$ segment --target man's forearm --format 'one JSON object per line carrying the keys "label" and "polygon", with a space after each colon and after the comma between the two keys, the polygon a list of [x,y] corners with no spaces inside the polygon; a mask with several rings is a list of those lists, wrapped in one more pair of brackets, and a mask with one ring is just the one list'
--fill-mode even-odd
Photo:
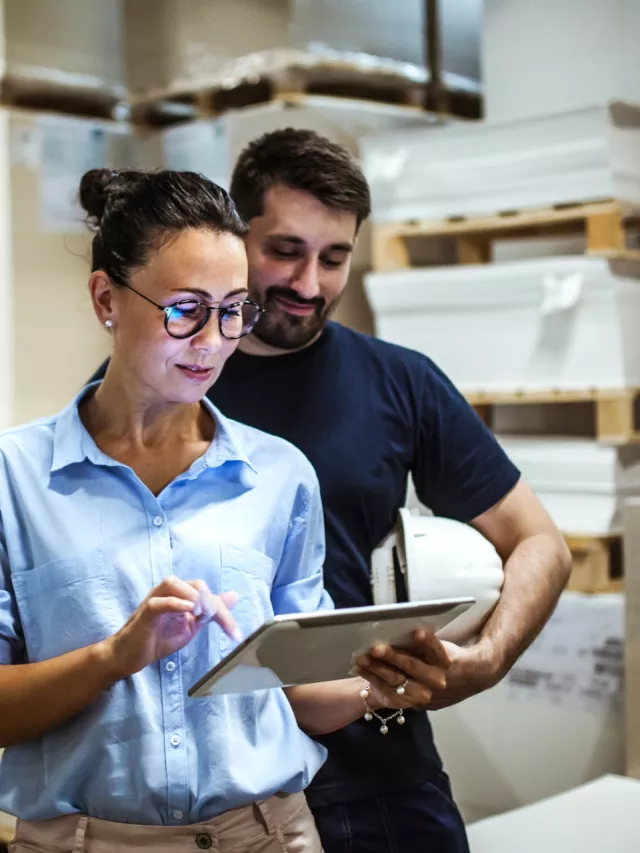
{"label": "man's forearm", "polygon": [[482,631],[481,642],[489,643],[498,667],[497,678],[504,676],[540,632],[551,615],[570,575],[571,567],[571,555],[562,537],[551,533],[541,533],[526,538],[516,547],[505,565],[505,578],[500,600]]}

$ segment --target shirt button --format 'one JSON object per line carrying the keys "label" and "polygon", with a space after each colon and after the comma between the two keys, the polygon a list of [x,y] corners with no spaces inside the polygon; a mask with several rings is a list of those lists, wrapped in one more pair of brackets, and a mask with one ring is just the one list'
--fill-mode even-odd
{"label": "shirt button", "polygon": [[176,668],[176,663],[172,661],[168,661],[170,662],[167,662],[165,667],[167,672],[174,672]]}
{"label": "shirt button", "polygon": [[181,820],[184,816],[183,812],[179,810],[174,810],[173,813],[173,818],[177,820]]}
{"label": "shirt button", "polygon": [[159,527],[163,525],[163,518],[160,516],[156,516],[153,520],[153,524],[157,527]]}
{"label": "shirt button", "polygon": [[181,743],[181,738],[179,735],[175,734],[171,736],[170,740],[170,744],[175,747],[179,746]]}
{"label": "shirt button", "polygon": [[198,848],[204,850],[209,849],[213,846],[213,841],[210,835],[206,833],[199,833],[196,838],[196,844]]}

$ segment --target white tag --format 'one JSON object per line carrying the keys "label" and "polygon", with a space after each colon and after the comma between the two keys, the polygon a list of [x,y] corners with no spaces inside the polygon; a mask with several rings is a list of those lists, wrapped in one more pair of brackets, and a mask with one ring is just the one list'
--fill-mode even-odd
{"label": "white tag", "polygon": [[550,274],[543,277],[543,297],[540,311],[544,315],[548,315],[563,312],[575,307],[582,293],[584,281],[582,273],[574,273],[563,276]]}

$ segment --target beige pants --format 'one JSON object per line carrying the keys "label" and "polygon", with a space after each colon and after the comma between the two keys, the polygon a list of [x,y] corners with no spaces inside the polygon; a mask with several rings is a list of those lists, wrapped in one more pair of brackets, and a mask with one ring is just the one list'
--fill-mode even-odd
{"label": "beige pants", "polygon": [[18,821],[15,840],[9,845],[9,853],[118,853],[122,851],[153,851],[157,853],[197,853],[201,850],[223,853],[242,851],[249,853],[323,853],[314,821],[303,794],[291,795],[278,795],[252,805],[232,810],[208,822],[184,827],[154,826],[115,823],[74,815],[33,823]]}

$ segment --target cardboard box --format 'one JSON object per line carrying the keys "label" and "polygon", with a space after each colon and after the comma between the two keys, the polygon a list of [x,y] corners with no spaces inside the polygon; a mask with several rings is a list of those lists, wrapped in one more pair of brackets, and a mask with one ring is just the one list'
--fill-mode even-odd
{"label": "cardboard box", "polygon": [[627,388],[640,385],[640,340],[636,331],[640,326],[640,266],[636,263],[610,262],[601,258],[581,256],[517,261],[509,263],[414,269],[385,273],[370,273],[366,279],[366,289],[374,314],[378,335],[384,339],[429,354],[463,392],[497,392]]}
{"label": "cardboard box", "polygon": [[3,339],[1,420],[4,427],[58,412],[72,399],[108,352],[109,340],[94,315],[87,288],[90,271],[90,235],[84,225],[77,195],[81,175],[88,169],[107,165],[130,165],[134,155],[126,127],[111,123],[41,115],[15,110],[1,110],[0,119],[6,143],[1,172],[6,183],[8,206],[4,206],[10,242],[2,261],[8,275],[2,286],[8,307],[7,338]]}
{"label": "cardboard box", "polygon": [[278,52],[290,46],[289,29],[290,25],[289,0],[262,0],[258,3],[247,0],[124,0],[126,74],[129,88],[135,94],[151,90],[167,90],[190,86],[195,82],[238,77],[262,72],[274,66],[279,57]]}
{"label": "cardboard box", "polygon": [[[408,82],[422,83],[428,78],[423,0],[406,0],[394,6],[383,0],[262,0],[258,3],[247,0],[124,0],[128,84],[135,94],[155,90],[177,90],[201,82],[216,82],[223,86],[268,74],[296,65],[304,67],[331,61],[361,72],[364,78],[374,73],[395,76]],[[479,49],[482,9],[481,0],[457,0],[456,4],[442,4],[441,25],[444,82],[452,89],[476,94],[480,93],[480,66]]]}
{"label": "cardboard box", "polygon": [[4,0],[4,40],[5,78],[34,83],[38,81],[57,85],[93,89],[112,89],[123,92],[124,82],[124,68],[122,44],[121,0],[101,0],[97,2],[82,0]]}
{"label": "cardboard box", "polygon": [[[590,595],[566,592],[543,632],[503,681],[494,688],[457,705],[431,714],[436,744],[452,782],[454,795],[468,821],[499,814],[555,795],[609,773],[623,773],[625,753],[623,663],[624,621],[624,596],[620,594]],[[520,853],[525,849],[519,836],[516,845],[509,848]],[[569,845],[559,850],[572,852],[582,848]],[[541,846],[538,851],[553,849]]]}

